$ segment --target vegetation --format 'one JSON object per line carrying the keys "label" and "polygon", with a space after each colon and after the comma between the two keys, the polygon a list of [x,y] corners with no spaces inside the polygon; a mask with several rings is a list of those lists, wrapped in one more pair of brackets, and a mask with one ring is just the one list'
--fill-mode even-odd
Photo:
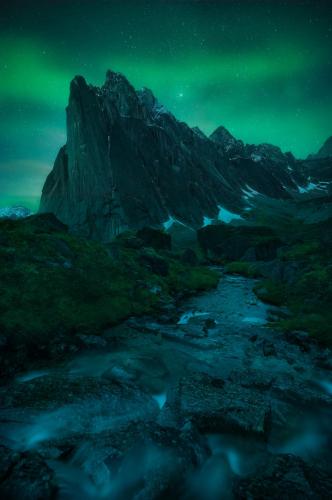
{"label": "vegetation", "polygon": [[332,345],[331,321],[332,317],[331,307],[332,301],[332,274],[331,251],[331,219],[326,221],[314,224],[303,225],[295,231],[292,237],[288,236],[287,243],[284,247],[276,264],[283,270],[283,277],[279,279],[269,277],[258,284],[255,290],[258,297],[266,302],[277,305],[287,305],[291,314],[291,318],[280,320],[279,327],[286,331],[297,330],[307,331],[311,335],[324,344]]}
{"label": "vegetation", "polygon": [[249,225],[240,225],[232,227],[225,225],[212,226],[199,231],[199,241],[208,258],[214,262],[221,258],[227,272],[261,279],[254,291],[261,300],[277,306],[287,306],[290,313],[290,318],[280,320],[278,326],[284,330],[303,330],[325,344],[332,345],[331,315],[332,293],[332,264],[331,260],[332,240],[332,218],[315,222],[305,223],[304,214],[310,215],[311,220],[317,212],[306,205],[302,207],[286,201],[282,203],[270,201],[270,206],[266,204],[259,209],[252,210],[248,219]]}
{"label": "vegetation", "polygon": [[255,264],[249,262],[241,261],[234,261],[225,265],[225,272],[232,274],[238,274],[251,278],[257,278],[261,276],[261,273]]}
{"label": "vegetation", "polygon": [[[190,293],[216,286],[219,276],[209,269],[198,266],[189,266],[167,248],[155,250],[144,246],[144,242],[131,233],[123,235],[108,246],[70,235],[62,224],[48,214],[17,221],[7,220],[0,221],[0,330],[1,342],[8,354],[15,351],[21,363],[36,357],[59,355],[64,346],[77,343],[77,334],[90,334],[99,335],[105,327],[112,325],[130,316],[158,312],[161,306],[176,297],[182,292]],[[159,238],[158,242],[159,248],[163,239]]]}

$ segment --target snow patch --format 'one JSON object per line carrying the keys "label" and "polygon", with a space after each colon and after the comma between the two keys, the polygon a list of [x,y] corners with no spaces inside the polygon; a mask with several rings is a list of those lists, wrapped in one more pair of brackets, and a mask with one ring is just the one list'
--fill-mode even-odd
{"label": "snow patch", "polygon": [[167,399],[167,395],[165,391],[164,393],[161,393],[152,395],[153,398],[157,403],[160,409],[162,409],[165,404]]}
{"label": "snow patch", "polygon": [[185,227],[189,227],[187,225],[176,219],[171,216],[169,216],[169,217],[166,221],[162,223],[163,228],[167,231],[168,230],[172,227],[174,223],[177,223]]}
{"label": "snow patch", "polygon": [[304,187],[298,186],[298,189],[301,194],[309,192],[316,189],[324,190],[326,188],[324,188],[318,184],[314,183],[310,181],[307,185],[308,186]]}
{"label": "snow patch", "polygon": [[218,216],[218,220],[223,222],[225,223],[229,223],[233,220],[238,219],[242,219],[242,217],[238,214],[232,212],[219,205],[218,207],[219,211]]}
{"label": "snow patch", "polygon": [[203,226],[201,227],[204,227],[212,224],[213,223],[213,219],[210,218],[206,216],[204,216],[203,221]]}
{"label": "snow patch", "polygon": [[244,193],[245,196],[243,197],[247,199],[249,198],[252,198],[260,194],[260,193],[251,187],[247,184],[246,185],[246,189],[242,188],[242,192]]}
{"label": "snow patch", "polygon": [[6,207],[0,208],[0,219],[2,218],[15,219],[25,218],[33,214],[32,213],[28,208],[27,208],[23,206],[14,206],[10,207]]}

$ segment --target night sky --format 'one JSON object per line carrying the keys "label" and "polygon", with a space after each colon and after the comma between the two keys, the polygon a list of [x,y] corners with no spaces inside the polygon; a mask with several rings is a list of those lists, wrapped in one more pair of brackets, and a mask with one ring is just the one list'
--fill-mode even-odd
{"label": "night sky", "polygon": [[88,82],[101,86],[108,68],[123,72],[136,87],[149,86],[161,102],[179,118],[210,133],[219,125],[224,125],[236,136],[249,143],[271,142],[301,158],[317,150],[332,132],[332,7],[331,1],[253,1],[249,0],[237,1],[160,0],[140,1],[85,0],[23,1],[12,0],[8,5],[1,1],[0,31],[0,206],[17,203],[36,209],[42,185],[60,146],[65,143],[65,109],[70,81],[76,73],[84,75]]}

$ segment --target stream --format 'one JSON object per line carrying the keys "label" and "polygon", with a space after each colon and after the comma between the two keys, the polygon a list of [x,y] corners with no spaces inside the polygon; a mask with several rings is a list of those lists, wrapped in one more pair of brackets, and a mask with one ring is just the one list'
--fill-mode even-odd
{"label": "stream", "polygon": [[[0,444],[23,457],[26,465],[13,478],[47,497],[51,482],[57,489],[56,497],[62,499],[130,499],[177,498],[210,500],[240,498],[289,498],[284,492],[295,498],[331,498],[332,449],[332,377],[330,352],[323,350],[301,333],[286,336],[272,327],[269,320],[281,311],[260,302],[252,291],[256,280],[223,274],[216,289],[186,300],[177,312],[176,319],[162,322],[149,317],[133,318],[105,332],[103,339],[83,354],[75,354],[63,365],[19,375],[9,386],[0,389]],[[33,466],[36,455],[40,464],[37,474]],[[34,478],[33,487],[29,482],[29,476]]]}

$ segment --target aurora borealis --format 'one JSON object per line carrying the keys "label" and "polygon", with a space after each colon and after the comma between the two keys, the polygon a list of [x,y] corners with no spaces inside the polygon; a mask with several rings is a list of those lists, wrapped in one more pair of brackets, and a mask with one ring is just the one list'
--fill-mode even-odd
{"label": "aurora borealis", "polygon": [[224,125],[237,137],[249,143],[271,142],[301,158],[317,150],[332,132],[332,10],[330,1],[246,1],[152,0],[148,1],[78,0],[52,2],[39,0],[23,1],[13,0],[7,4],[2,2],[0,42],[0,125],[1,131],[0,154],[0,205],[19,203],[36,208],[43,182],[51,167],[58,149],[65,141],[65,111],[70,80],[77,74],[83,74],[88,82],[101,86],[107,68],[123,72],[137,89],[143,86],[151,88],[160,101],[179,118],[209,134],[219,125]]}

